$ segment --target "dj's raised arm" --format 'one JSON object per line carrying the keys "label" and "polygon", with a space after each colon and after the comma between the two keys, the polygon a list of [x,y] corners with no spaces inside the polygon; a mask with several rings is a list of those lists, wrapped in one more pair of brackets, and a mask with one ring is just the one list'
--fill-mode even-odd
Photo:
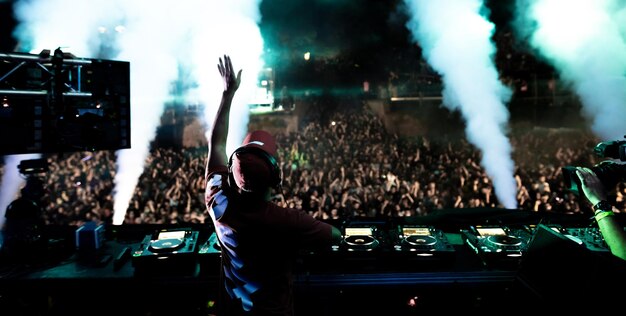
{"label": "dj's raised arm", "polygon": [[223,80],[224,88],[221,101],[213,125],[209,142],[208,155],[208,159],[206,172],[207,177],[214,167],[225,166],[227,162],[226,147],[226,142],[228,134],[230,110],[233,98],[240,85],[242,70],[235,73],[230,57],[224,54],[224,57],[219,59],[218,69]]}

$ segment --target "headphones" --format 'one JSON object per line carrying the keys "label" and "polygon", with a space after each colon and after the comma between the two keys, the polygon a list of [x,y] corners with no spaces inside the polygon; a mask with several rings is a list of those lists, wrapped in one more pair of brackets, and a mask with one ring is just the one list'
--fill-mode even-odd
{"label": "headphones", "polygon": [[229,181],[233,181],[230,183],[235,183],[232,170],[232,161],[234,156],[240,153],[251,153],[256,155],[264,159],[268,164],[270,168],[271,177],[270,181],[269,186],[276,189],[280,189],[282,185],[282,174],[279,165],[277,161],[274,157],[263,150],[259,148],[250,146],[243,146],[236,149],[231,155],[228,162]]}

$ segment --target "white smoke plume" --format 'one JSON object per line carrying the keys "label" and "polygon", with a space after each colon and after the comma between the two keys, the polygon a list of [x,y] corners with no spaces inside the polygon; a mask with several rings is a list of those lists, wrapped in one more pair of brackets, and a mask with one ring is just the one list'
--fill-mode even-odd
{"label": "white smoke plume", "polygon": [[535,48],[539,56],[544,58],[558,70],[561,79],[570,84],[582,102],[584,114],[592,123],[592,131],[603,140],[620,140],[626,133],[626,2],[621,0],[570,0],[566,1],[552,0],[517,0],[516,12],[517,18],[514,24],[516,31]]}
{"label": "white smoke plume", "polygon": [[494,63],[496,48],[491,39],[496,27],[486,17],[486,8],[481,0],[405,0],[410,19],[407,25],[412,34],[414,41],[422,47],[424,56],[429,64],[441,75],[444,85],[443,104],[451,110],[460,110],[466,122],[466,134],[469,141],[482,151],[482,165],[494,184],[495,193],[500,203],[508,209],[517,209],[516,186],[514,178],[514,163],[511,158],[512,149],[506,134],[509,113],[505,105],[510,99],[512,92],[499,81],[499,75]]}
{"label": "white smoke plume", "polygon": [[245,69],[238,99],[234,100],[229,144],[239,143],[247,128],[248,115],[246,105],[254,90],[258,73],[262,66],[261,58],[263,43],[258,26],[260,19],[259,0],[214,1],[182,0],[173,3],[145,0],[126,1],[122,0],[102,0],[83,2],[64,0],[24,0],[16,3],[16,17],[18,21],[16,36],[22,48],[36,54],[45,48],[53,50],[58,47],[79,57],[92,58],[103,55],[107,58],[130,62],[131,95],[131,148],[117,151],[117,171],[115,176],[113,225],[122,224],[139,179],[144,170],[147,157],[166,102],[171,99],[171,83],[178,78],[178,69],[181,64],[193,71],[196,88],[186,96],[189,102],[206,104],[205,119],[212,124],[211,117],[218,105],[222,87],[217,69],[218,58],[224,54],[231,55],[235,67]]}

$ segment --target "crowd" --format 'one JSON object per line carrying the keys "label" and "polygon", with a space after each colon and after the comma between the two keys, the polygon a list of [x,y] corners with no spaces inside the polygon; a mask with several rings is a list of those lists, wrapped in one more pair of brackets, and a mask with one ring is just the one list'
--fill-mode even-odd
{"label": "crowd", "polygon": [[[376,217],[425,216],[438,209],[487,208],[501,208],[492,182],[481,165],[481,152],[463,138],[441,136],[436,138],[399,136],[386,130],[382,120],[357,100],[345,99],[335,112],[316,115],[309,113],[309,118],[297,132],[278,133],[279,157],[284,178],[282,189],[272,197],[280,204],[301,209],[320,219],[344,219],[361,216]],[[600,161],[592,152],[597,140],[590,132],[578,130],[528,128],[524,130],[511,129],[510,139],[513,147],[518,209],[540,212],[579,213],[585,211],[580,198],[566,188],[561,170],[562,166],[592,166]],[[204,172],[206,147],[176,148],[153,146],[126,212],[125,224],[142,224],[203,223],[207,221],[204,203]],[[42,176],[47,184],[45,219],[48,224],[79,225],[86,221],[111,222],[115,195],[116,156],[114,151],[98,151],[47,155],[50,170]],[[626,185],[619,183],[612,196],[620,212],[626,212]]]}
{"label": "crowd", "polygon": [[[280,202],[303,209],[321,218],[343,218],[356,216],[383,217],[428,215],[436,209],[457,208],[502,207],[495,194],[493,184],[480,164],[481,152],[463,138],[441,137],[435,140],[424,137],[409,138],[387,133],[379,118],[358,106],[349,111],[335,112],[330,121],[313,120],[297,134],[281,135],[280,142],[291,148],[280,157],[290,165],[283,166],[286,181],[282,194],[277,197]],[[577,196],[565,187],[561,167],[569,165],[589,166],[599,162],[591,150],[597,141],[590,133],[577,130],[531,129],[512,133],[511,137],[514,153],[518,208],[540,212],[578,213],[583,211]],[[621,210],[626,210],[622,198],[626,193],[624,185],[620,183],[616,195]]]}

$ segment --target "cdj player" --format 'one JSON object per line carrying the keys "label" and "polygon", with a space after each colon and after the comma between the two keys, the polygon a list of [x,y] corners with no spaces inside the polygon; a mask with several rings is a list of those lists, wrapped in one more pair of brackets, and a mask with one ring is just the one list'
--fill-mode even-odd
{"label": "cdj player", "polygon": [[420,256],[434,256],[443,253],[447,253],[454,252],[454,248],[448,241],[443,231],[431,226],[415,225],[399,225],[397,228],[397,232],[396,241],[394,247],[394,251],[404,251],[413,252]]}
{"label": "cdj player", "polygon": [[197,265],[197,252],[196,245],[199,233],[190,229],[184,228],[176,229],[163,229],[152,234],[146,235],[142,242],[137,249],[132,252],[132,263],[135,268],[135,273],[155,272],[161,274],[185,274],[194,272]]}
{"label": "cdj player", "polygon": [[377,227],[373,226],[358,226],[354,227],[346,227],[344,230],[343,239],[339,248],[349,251],[372,251],[378,249],[380,242],[376,235],[378,231]]}
{"label": "cdj player", "polygon": [[412,271],[418,267],[422,268],[431,267],[441,267],[454,262],[455,249],[442,230],[429,225],[416,225],[400,224],[390,231],[390,238],[392,241],[392,251],[388,257],[388,266],[397,269],[408,269]]}
{"label": "cdj player", "polygon": [[516,267],[526,249],[532,234],[527,227],[517,228],[511,228],[506,226],[492,225],[479,225],[475,226],[470,226],[470,228],[461,230],[461,236],[465,243],[475,252],[476,252],[486,266],[497,267]]}
{"label": "cdj player", "polygon": [[303,273],[320,272],[334,272],[341,273],[349,271],[376,271],[378,268],[378,262],[380,257],[384,257],[387,252],[387,244],[386,231],[383,226],[386,223],[373,221],[360,221],[343,224],[341,227],[342,239],[338,244],[334,245],[328,249],[308,249],[301,252],[298,259],[298,264],[296,269]]}

